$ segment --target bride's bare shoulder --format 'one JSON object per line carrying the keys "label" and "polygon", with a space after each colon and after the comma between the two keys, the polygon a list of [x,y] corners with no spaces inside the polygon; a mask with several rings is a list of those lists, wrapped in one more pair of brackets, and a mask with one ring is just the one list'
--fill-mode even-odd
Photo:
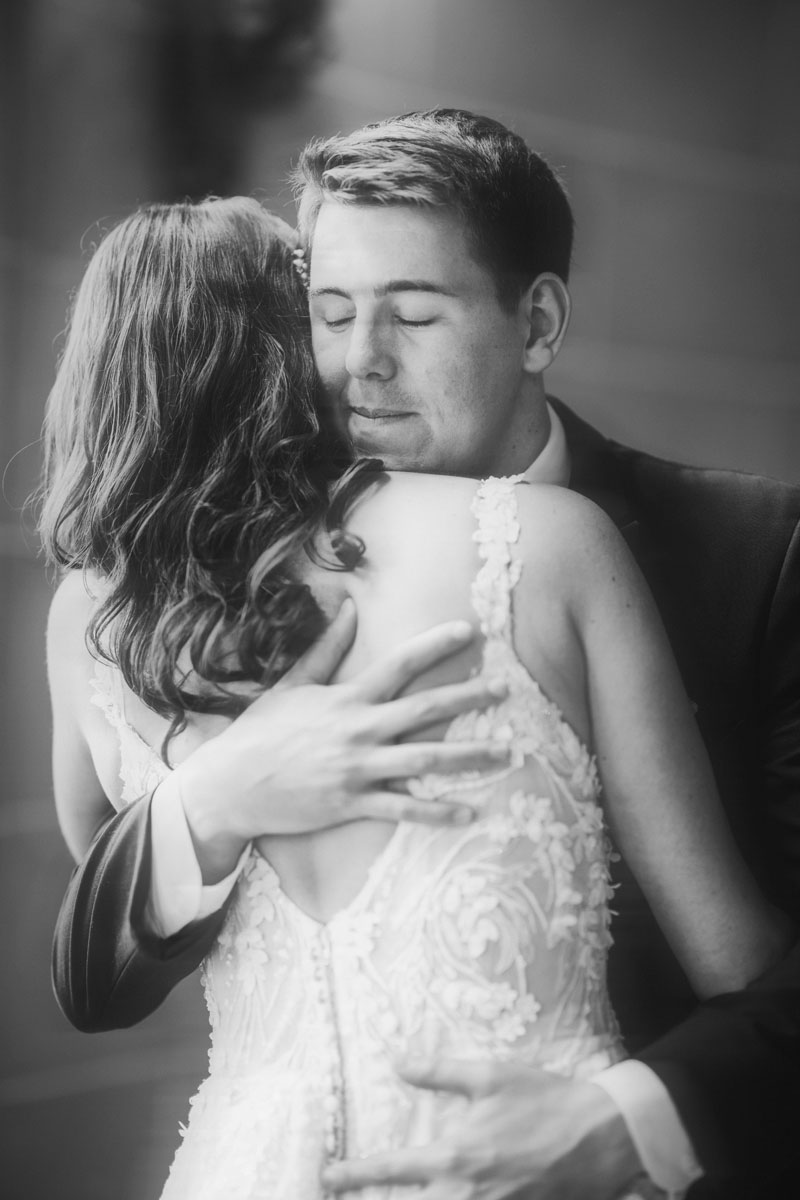
{"label": "bride's bare shoulder", "polygon": [[97,604],[100,593],[99,583],[94,576],[79,569],[72,569],[65,573],[56,588],[51,601],[48,619],[48,627],[53,633],[69,637],[77,632],[85,630],[92,613]]}
{"label": "bride's bare shoulder", "polygon": [[[474,536],[477,518],[474,502],[481,482],[473,478],[396,472],[383,474],[361,495],[347,519],[348,528],[363,540],[366,550],[363,567],[392,570],[395,576],[413,568],[417,580],[424,571],[431,571],[440,582],[448,572],[455,577],[474,575],[478,560]],[[628,553],[610,519],[593,502],[563,487],[521,481],[514,488],[519,529],[516,538],[516,555],[531,568],[525,577],[538,587],[548,583],[566,597],[575,589],[582,594],[597,572],[613,569]]]}
{"label": "bride's bare shoulder", "polygon": [[86,667],[94,662],[86,644],[86,633],[89,623],[103,592],[103,581],[91,572],[84,572],[78,568],[66,572],[54,592],[49,609],[47,625],[47,650],[48,664],[51,671],[60,664]]}
{"label": "bride's bare shoulder", "polygon": [[87,644],[87,629],[98,602],[98,592],[93,585],[97,581],[79,569],[67,571],[55,591],[49,610],[46,635],[46,665],[55,725],[59,730],[72,729],[77,725],[86,729],[86,721],[92,719],[89,682],[95,674],[96,662]]}
{"label": "bride's bare shoulder", "polygon": [[465,524],[475,522],[470,510],[479,482],[471,478],[408,472],[384,472],[365,491],[353,507],[347,526],[366,539],[372,536],[385,537],[390,529],[395,536],[404,530],[415,533],[422,529],[427,530],[432,537],[446,526],[453,529],[460,523]]}
{"label": "bride's bare shoulder", "polygon": [[353,508],[347,520],[348,529],[363,540],[365,547],[364,568],[383,569],[402,572],[408,566],[418,576],[421,570],[436,570],[437,576],[448,570],[472,570],[474,553],[473,534],[476,522],[470,507],[478,486],[476,479],[406,472],[386,472],[363,496]]}
{"label": "bride's bare shoulder", "polygon": [[518,507],[521,529],[521,548],[532,550],[538,546],[563,564],[579,565],[617,555],[623,545],[620,534],[606,513],[591,500],[567,488],[546,484],[532,484],[518,488]]}
{"label": "bride's bare shoulder", "polygon": [[[448,527],[451,532],[462,526],[473,529],[476,518],[473,504],[481,482],[475,478],[407,472],[386,472],[381,474],[354,505],[349,523],[354,531],[364,535],[370,532],[385,533],[387,526],[421,527],[431,532]],[[591,539],[608,524],[607,518],[591,501],[563,487],[519,481],[515,486],[518,514],[529,540],[563,540],[566,533],[581,534],[581,540]]]}

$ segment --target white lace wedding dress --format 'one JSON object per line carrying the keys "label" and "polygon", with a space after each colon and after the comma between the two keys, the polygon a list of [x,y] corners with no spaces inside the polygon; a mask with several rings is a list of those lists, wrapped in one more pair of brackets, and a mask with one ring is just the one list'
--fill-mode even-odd
{"label": "white lace wedding dress", "polygon": [[[575,1077],[590,1075],[624,1056],[606,988],[606,958],[610,940],[608,853],[594,759],[518,659],[512,641],[511,596],[522,566],[513,554],[518,534],[514,479],[490,479],[479,486],[473,507],[482,564],[471,597],[485,638],[483,671],[508,681],[509,697],[488,712],[461,715],[449,726],[448,739],[496,738],[512,744],[512,766],[501,773],[417,780],[416,793],[436,797],[459,788],[480,813],[466,828],[400,823],[353,901],[322,925],[289,900],[269,862],[252,852],[218,941],[202,971],[212,1030],[208,1075],[191,1102],[191,1113],[161,1200],[321,1200],[320,1169],[326,1161],[430,1142],[468,1103],[460,1097],[417,1091],[398,1079],[392,1061],[404,1052],[524,1062]],[[147,792],[167,768],[130,727],[100,669],[97,698],[120,733],[125,801]],[[381,1188],[359,1193],[363,1200],[413,1195],[416,1188]]]}

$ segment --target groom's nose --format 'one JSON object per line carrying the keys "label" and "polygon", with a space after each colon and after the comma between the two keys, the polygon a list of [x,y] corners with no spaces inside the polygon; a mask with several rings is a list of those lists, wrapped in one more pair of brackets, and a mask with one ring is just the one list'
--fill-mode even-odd
{"label": "groom's nose", "polygon": [[361,319],[357,316],[354,320],[350,331],[345,363],[346,369],[351,376],[362,379],[370,378],[389,379],[394,373],[396,365],[393,343],[393,331],[382,321],[373,317]]}

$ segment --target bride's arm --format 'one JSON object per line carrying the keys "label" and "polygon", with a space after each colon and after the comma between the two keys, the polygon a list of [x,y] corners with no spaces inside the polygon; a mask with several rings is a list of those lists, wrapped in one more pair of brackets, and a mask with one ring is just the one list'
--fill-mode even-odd
{"label": "bride's arm", "polygon": [[585,657],[591,725],[610,828],[698,995],[709,996],[740,989],[781,958],[791,943],[790,921],[765,901],[737,848],[719,799],[711,767],[654,601],[621,536],[601,511],[572,495],[560,544],[565,547],[563,580]]}
{"label": "bride's arm", "polygon": [[99,711],[91,705],[91,678],[95,664],[86,646],[85,635],[93,601],[87,591],[80,571],[72,571],[64,578],[54,595],[49,612],[47,630],[47,666],[52,712],[52,760],[54,793],[58,822],[65,841],[74,859],[78,862],[87,850],[100,824],[115,813],[100,782],[90,746],[88,731],[93,720],[99,725],[104,719]]}

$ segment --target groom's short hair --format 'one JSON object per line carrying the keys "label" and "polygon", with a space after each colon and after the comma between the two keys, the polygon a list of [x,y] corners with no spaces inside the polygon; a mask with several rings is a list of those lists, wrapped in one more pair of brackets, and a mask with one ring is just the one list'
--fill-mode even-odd
{"label": "groom's short hair", "polygon": [[553,273],[567,282],[571,258],[574,222],[566,190],[556,171],[520,137],[493,119],[462,110],[436,109],[406,114],[366,126],[350,134],[313,140],[303,151],[294,174],[301,236],[310,244],[320,207],[326,198],[345,204],[429,206],[454,210],[463,218],[474,257],[494,274],[500,303],[513,308],[525,288],[541,273]]}

